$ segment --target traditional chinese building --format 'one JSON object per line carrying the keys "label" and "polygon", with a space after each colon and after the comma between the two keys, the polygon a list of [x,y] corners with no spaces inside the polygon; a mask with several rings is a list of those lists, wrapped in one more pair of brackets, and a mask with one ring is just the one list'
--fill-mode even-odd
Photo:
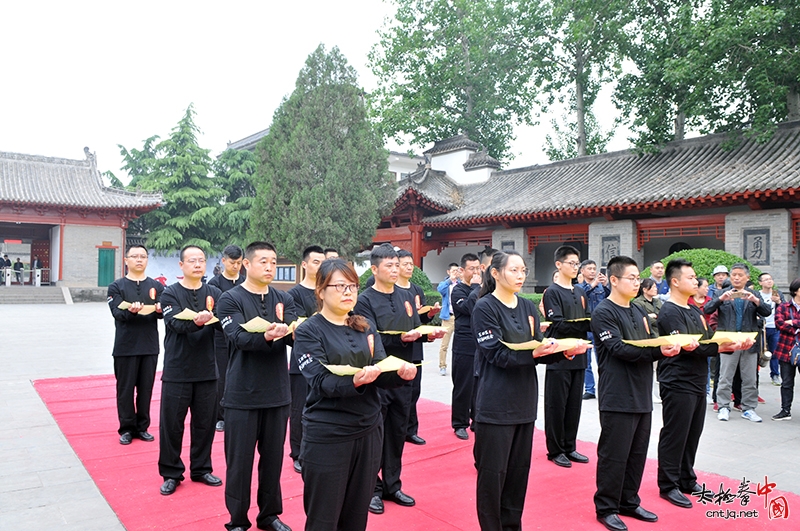
{"label": "traditional chinese building", "polygon": [[798,275],[797,243],[800,232],[800,122],[781,124],[770,142],[762,143],[721,133],[667,144],[659,153],[644,154],[629,150],[503,171],[497,161],[481,151],[479,145],[462,135],[439,141],[425,153],[428,160],[400,181],[393,211],[383,219],[374,239],[375,243],[388,242],[409,250],[434,282],[443,277],[447,263],[459,261],[464,252],[476,252],[487,246],[521,252],[531,272],[525,290],[547,287],[554,269],[553,251],[566,242],[580,249],[581,256],[605,265],[611,257],[621,254],[635,258],[643,268],[677,250],[702,247],[720,249],[743,257],[775,278],[777,285],[786,286]]}
{"label": "traditional chinese building", "polygon": [[93,155],[85,148],[86,160],[77,160],[0,152],[0,243],[30,249],[30,256],[23,260],[28,266],[36,255],[40,259],[43,272],[42,283],[54,283],[68,287],[89,287],[106,286],[115,279],[123,275],[123,259],[127,228],[129,221],[160,206],[162,199],[160,194],[147,194],[130,192],[104,186]]}

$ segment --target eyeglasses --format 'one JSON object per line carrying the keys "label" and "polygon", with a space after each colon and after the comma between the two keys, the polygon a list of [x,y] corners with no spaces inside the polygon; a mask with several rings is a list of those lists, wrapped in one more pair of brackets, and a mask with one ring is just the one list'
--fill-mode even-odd
{"label": "eyeglasses", "polygon": [[642,280],[640,277],[634,276],[630,276],[628,277],[616,277],[618,278],[627,280],[634,284],[640,284]]}
{"label": "eyeglasses", "polygon": [[580,262],[576,261],[572,261],[566,262],[566,261],[561,263],[568,265],[573,268],[577,268],[580,264]]}
{"label": "eyeglasses", "polygon": [[355,292],[359,289],[357,284],[346,284],[338,283],[336,284],[330,284],[325,287],[332,287],[336,289],[336,291],[341,293],[346,291]]}
{"label": "eyeglasses", "polygon": [[189,259],[184,262],[191,265],[200,264],[204,264],[206,263],[206,259]]}
{"label": "eyeglasses", "polygon": [[519,268],[509,268],[508,271],[514,275],[520,274],[520,273],[525,276],[527,276],[529,272],[528,268],[517,269]]}

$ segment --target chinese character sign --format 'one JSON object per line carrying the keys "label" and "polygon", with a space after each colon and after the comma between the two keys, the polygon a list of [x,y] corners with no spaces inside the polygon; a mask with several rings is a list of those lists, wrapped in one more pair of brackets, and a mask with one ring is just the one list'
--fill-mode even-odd
{"label": "chinese character sign", "polygon": [[759,228],[757,229],[744,229],[743,234],[744,258],[752,264],[756,266],[770,265],[770,228]]}
{"label": "chinese character sign", "polygon": [[606,266],[611,258],[620,255],[620,235],[615,235],[613,236],[603,236],[601,240],[601,267]]}

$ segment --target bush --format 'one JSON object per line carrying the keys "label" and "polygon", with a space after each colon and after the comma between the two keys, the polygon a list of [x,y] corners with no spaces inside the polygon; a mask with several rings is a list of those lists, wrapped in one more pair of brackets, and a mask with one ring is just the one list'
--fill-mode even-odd
{"label": "bush", "polygon": [[[736,263],[746,263],[750,269],[750,279],[755,285],[757,290],[761,288],[758,282],[758,277],[761,273],[761,271],[739,256],[719,250],[703,248],[678,251],[660,260],[665,266],[669,261],[676,258],[684,258],[693,263],[693,268],[697,276],[708,279],[710,285],[714,282],[712,273],[714,268],[719,265],[724,265],[730,270],[731,266]],[[650,268],[646,267],[640,274],[641,279],[650,277]]]}
{"label": "bush", "polygon": [[540,321],[544,321],[545,319],[540,310],[539,311],[539,306],[542,299],[543,293],[518,293],[518,296],[532,301],[535,303],[537,311],[539,315]]}

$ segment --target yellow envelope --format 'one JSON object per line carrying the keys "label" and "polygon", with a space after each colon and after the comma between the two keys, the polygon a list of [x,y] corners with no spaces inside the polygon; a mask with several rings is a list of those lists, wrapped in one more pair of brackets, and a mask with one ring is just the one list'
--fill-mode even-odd
{"label": "yellow envelope", "polygon": [[714,343],[720,344],[726,343],[743,341],[747,339],[751,339],[755,340],[757,336],[757,332],[739,332],[721,331],[717,330],[711,339],[700,341],[700,342],[705,344]]}
{"label": "yellow envelope", "polygon": [[624,343],[640,347],[657,347],[667,345],[676,345],[685,346],[691,343],[693,339],[698,340],[703,336],[700,334],[675,334],[671,335],[663,336],[660,337],[641,340],[623,340]]}
{"label": "yellow envelope", "polygon": [[[187,308],[173,316],[175,319],[184,320],[193,320],[199,313]],[[205,326],[219,322],[219,319],[215,316],[203,325]]]}
{"label": "yellow envelope", "polygon": [[420,307],[418,310],[418,314],[426,314],[431,311],[434,307],[429,305],[427,305]]}
{"label": "yellow envelope", "polygon": [[255,333],[264,333],[270,325],[270,322],[262,318],[257,316],[247,322],[239,325],[243,328],[248,332]]}
{"label": "yellow envelope", "polygon": [[[394,356],[389,356],[377,363],[376,366],[380,367],[382,372],[390,372],[397,371],[406,362]],[[362,369],[350,366],[351,365],[327,365],[323,364],[330,372],[336,375],[345,376],[354,375]]]}
{"label": "yellow envelope", "polygon": [[[156,311],[156,305],[143,305],[137,315],[148,315]],[[128,310],[132,305],[131,303],[124,301],[119,304],[118,308],[122,310]]]}
{"label": "yellow envelope", "polygon": [[[554,340],[558,342],[558,348],[553,352],[561,352],[569,350],[577,346],[581,341],[586,342],[585,340],[574,338],[562,338]],[[511,343],[501,342],[512,350],[534,350],[544,343],[535,340],[522,343]],[[549,342],[549,339],[544,340]]]}

